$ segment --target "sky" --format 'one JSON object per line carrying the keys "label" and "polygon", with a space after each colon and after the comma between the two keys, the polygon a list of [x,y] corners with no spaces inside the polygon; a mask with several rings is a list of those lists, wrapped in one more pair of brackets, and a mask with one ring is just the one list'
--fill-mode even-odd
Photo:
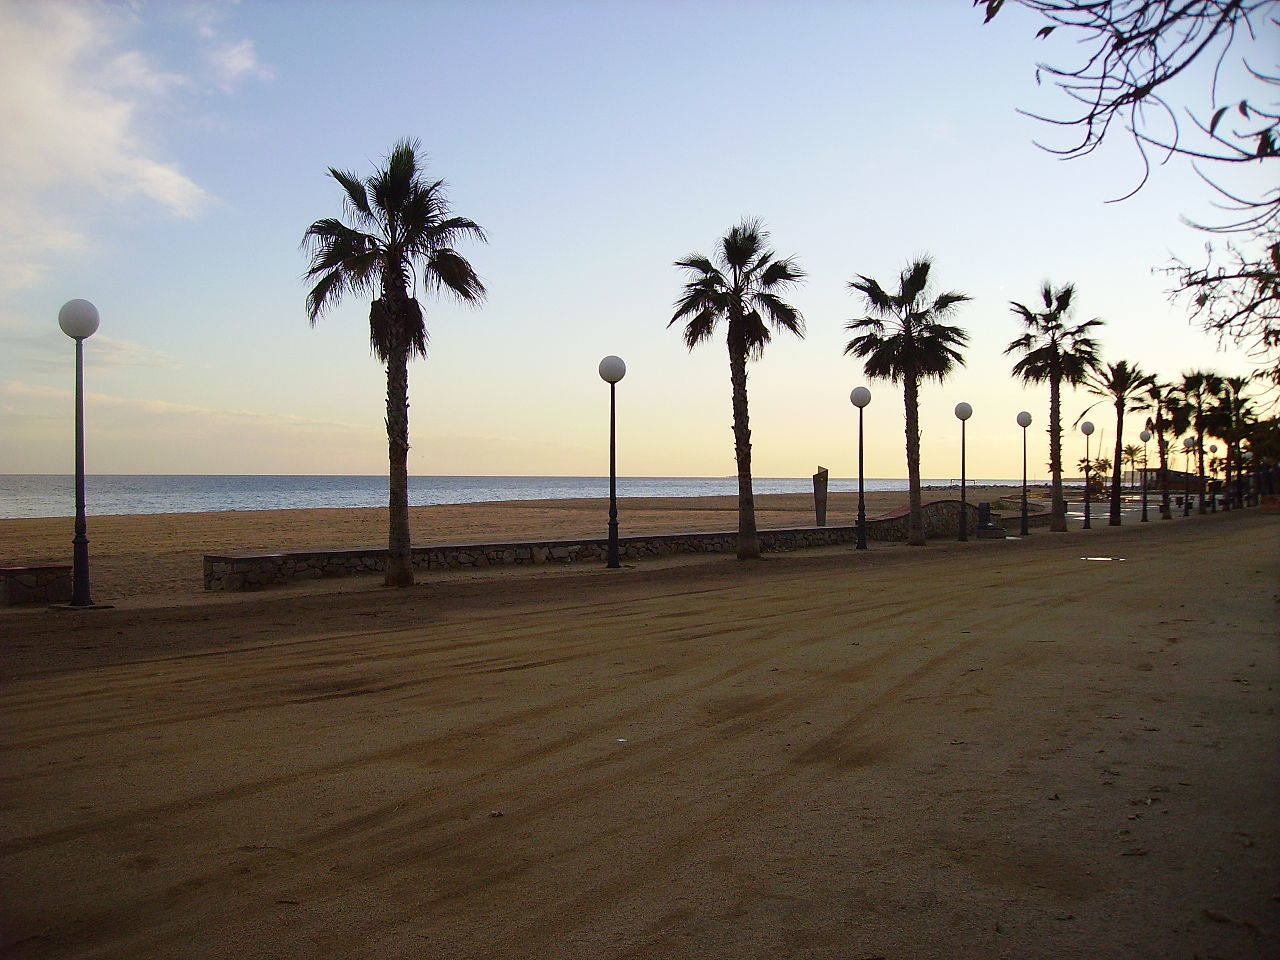
{"label": "sky", "polygon": [[[95,302],[103,324],[86,345],[87,468],[90,473],[371,474],[385,473],[384,372],[368,350],[367,303],[349,301],[309,326],[301,235],[312,221],[344,212],[329,165],[369,174],[400,137],[417,137],[457,211],[483,225],[490,242],[463,247],[490,291],[480,308],[428,300],[429,356],[410,369],[412,475],[599,475],[607,472],[608,389],[595,372],[603,355],[623,356],[629,372],[618,388],[619,473],[636,476],[726,476],[734,474],[728,364],[722,339],[688,351],[669,321],[682,278],[672,261],[704,251],[744,216],[763,219],[778,255],[794,255],[810,276],[791,298],[808,320],[805,340],[779,336],[749,371],[756,476],[851,475],[857,468],[851,388],[867,382],[867,476],[905,477],[901,388],[865,379],[858,361],[843,355],[847,321],[866,312],[846,284],[861,273],[891,284],[911,257],[931,254],[937,286],[972,296],[953,319],[971,334],[964,369],[922,391],[922,475],[959,477],[959,400],[975,408],[967,429],[969,477],[1016,477],[1020,471],[1019,410],[1031,411],[1030,475],[1045,477],[1047,391],[1013,381],[1003,349],[1020,332],[1008,301],[1032,302],[1043,280],[1077,284],[1077,319],[1101,318],[1104,360],[1126,359],[1167,379],[1193,367],[1246,374],[1255,364],[1191,325],[1158,270],[1173,255],[1199,259],[1206,237],[1179,219],[1214,217],[1206,189],[1186,163],[1167,163],[1133,199],[1107,204],[1137,183],[1141,166],[1120,137],[1089,158],[1062,162],[1034,144],[1060,135],[1018,108],[1062,116],[1069,106],[1058,89],[1034,81],[1035,62],[1073,57],[1068,38],[1035,39],[1036,17],[1013,6],[988,25],[967,0],[764,3],[699,0],[449,2],[0,3],[0,473],[70,473],[74,344],[56,328],[58,307],[75,296]],[[1102,407],[1092,416],[1108,449],[1116,427]],[[1094,399],[1079,393],[1063,404],[1068,425]],[[1077,432],[1066,439],[1069,463],[1084,452]]]}

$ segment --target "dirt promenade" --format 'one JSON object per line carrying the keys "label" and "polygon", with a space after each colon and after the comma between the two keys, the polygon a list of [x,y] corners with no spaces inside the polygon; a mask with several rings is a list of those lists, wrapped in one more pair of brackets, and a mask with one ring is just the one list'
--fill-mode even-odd
{"label": "dirt promenade", "polygon": [[0,954],[22,958],[575,958],[1228,958],[1280,956],[1280,722],[1276,717],[1280,518],[1248,511],[1009,541],[804,551],[746,564],[718,557],[626,568],[517,572],[425,583],[405,591],[282,592],[78,614],[26,611],[1,615]]}

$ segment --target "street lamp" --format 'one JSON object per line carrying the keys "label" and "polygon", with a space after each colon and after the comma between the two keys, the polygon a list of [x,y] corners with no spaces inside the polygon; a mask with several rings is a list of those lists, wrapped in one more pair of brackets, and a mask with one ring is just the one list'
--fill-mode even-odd
{"label": "street lamp", "polygon": [[966,434],[965,430],[966,422],[972,415],[973,410],[971,405],[966,402],[959,402],[954,409],[955,416],[961,421],[961,474],[959,532],[958,541],[963,542],[968,542],[968,524],[966,494],[966,465],[965,448]]}
{"label": "street lamp", "polygon": [[64,304],[58,313],[58,323],[64,333],[75,340],[76,347],[75,440],[75,489],[76,507],[75,530],[73,542],[73,590],[70,605],[77,607],[94,607],[91,597],[87,529],[85,510],[84,461],[83,364],[83,342],[99,328],[99,312],[92,303],[83,299],[73,299]]}
{"label": "street lamp", "polygon": [[1184,505],[1183,516],[1186,517],[1190,515],[1190,492],[1191,464],[1192,452],[1195,445],[1195,440],[1192,436],[1183,439],[1183,446],[1187,468],[1184,480]]}
{"label": "street lamp", "polygon": [[1017,415],[1016,421],[1022,429],[1022,488],[1021,503],[1020,536],[1025,537],[1029,535],[1027,479],[1027,439],[1026,430],[1032,423],[1031,413],[1023,411]]}
{"label": "street lamp", "polygon": [[851,390],[850,401],[858,410],[858,503],[857,530],[855,550],[867,550],[865,505],[864,494],[864,456],[863,433],[863,411],[872,398],[868,388],[860,386]]}
{"label": "street lamp", "polygon": [[[1210,444],[1209,449],[1211,459],[1209,468],[1210,474],[1210,478],[1216,484],[1216,470],[1213,465],[1212,460],[1216,454],[1218,448],[1216,444]],[[1216,488],[1211,487],[1209,499],[1210,507],[1210,512],[1217,512],[1217,493]]]}
{"label": "street lamp", "polygon": [[626,366],[623,360],[613,355],[603,358],[598,367],[600,377],[610,385],[610,501],[608,527],[607,569],[620,569],[618,534],[617,499],[616,488],[616,385],[625,376]]}
{"label": "street lamp", "polygon": [[1089,453],[1089,438],[1095,430],[1093,423],[1085,420],[1081,425],[1081,430],[1085,437],[1086,449],[1084,481],[1084,514],[1083,529],[1091,529],[1090,500],[1090,469],[1091,463]]}
{"label": "street lamp", "polygon": [[1147,485],[1148,463],[1148,450],[1147,446],[1153,434],[1147,429],[1140,431],[1139,437],[1143,444],[1143,462],[1141,487],[1142,505],[1141,522],[1149,522],[1148,511],[1148,490]]}
{"label": "street lamp", "polygon": [[1252,451],[1244,451],[1241,455],[1244,470],[1249,473],[1244,489],[1244,500],[1243,505],[1251,505],[1254,501],[1254,485],[1256,482],[1256,475],[1253,475],[1250,469],[1253,461],[1253,455]]}

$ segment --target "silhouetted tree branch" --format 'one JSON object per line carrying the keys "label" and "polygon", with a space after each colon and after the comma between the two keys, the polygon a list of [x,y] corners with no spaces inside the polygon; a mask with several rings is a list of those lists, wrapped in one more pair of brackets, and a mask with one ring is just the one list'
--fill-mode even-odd
{"label": "silhouetted tree branch", "polygon": [[[1174,156],[1185,156],[1210,189],[1213,205],[1229,215],[1219,224],[1184,221],[1206,232],[1243,235],[1246,239],[1217,248],[1207,244],[1205,265],[1196,267],[1177,259],[1162,270],[1176,282],[1170,296],[1188,301],[1192,317],[1208,329],[1243,346],[1265,367],[1264,375],[1280,386],[1280,292],[1277,287],[1280,185],[1255,191],[1229,188],[1220,177],[1237,165],[1266,164],[1271,174],[1280,155],[1280,107],[1273,98],[1280,83],[1280,66],[1264,69],[1246,59],[1251,45],[1273,59],[1280,50],[1280,0],[1013,0],[1050,21],[1036,32],[1042,39],[1061,29],[1076,36],[1085,52],[1073,66],[1037,64],[1036,81],[1046,74],[1080,107],[1073,115],[1057,118],[1028,114],[1056,127],[1073,128],[1079,137],[1065,147],[1040,146],[1068,160],[1096,151],[1116,124],[1130,136],[1142,161],[1142,178],[1119,201],[1135,194],[1149,179],[1153,155],[1162,163]],[[1205,107],[1192,108],[1178,103],[1176,80],[1197,63],[1211,66]],[[1006,0],[971,0],[991,21]],[[1246,96],[1228,96],[1219,84],[1227,81],[1248,86]],[[1275,175],[1261,182],[1280,184]]]}
{"label": "silhouetted tree branch", "polygon": [[1219,251],[1207,243],[1205,263],[1197,267],[1178,259],[1164,269],[1175,281],[1174,297],[1189,303],[1192,318],[1205,328],[1233,341],[1247,350],[1266,369],[1262,372],[1274,384],[1280,387],[1280,229],[1261,230],[1252,240],[1261,250],[1229,241]]}
{"label": "silhouetted tree branch", "polygon": [[[1072,66],[1037,64],[1036,81],[1047,75],[1080,107],[1075,114],[1059,118],[1027,114],[1056,127],[1074,128],[1079,137],[1065,148],[1040,145],[1053,154],[1070,159],[1094,152],[1117,123],[1132,138],[1144,168],[1140,182],[1119,200],[1134,195],[1149,179],[1152,155],[1189,157],[1215,194],[1218,206],[1234,213],[1231,221],[1220,225],[1193,224],[1211,232],[1247,232],[1275,225],[1280,214],[1280,190],[1272,188],[1252,197],[1242,196],[1208,176],[1200,164],[1260,164],[1280,157],[1280,106],[1266,100],[1280,84],[1280,69],[1264,70],[1250,63],[1242,46],[1255,43],[1273,57],[1280,43],[1265,44],[1272,34],[1280,42],[1280,0],[1013,0],[1050,21],[1036,32],[1042,39],[1061,29],[1077,34],[1084,51],[1081,60]],[[1170,93],[1172,82],[1202,60],[1213,66],[1206,111],[1181,106]],[[1218,87],[1228,63],[1233,69],[1238,62],[1251,89],[1247,97],[1226,96]],[[1003,7],[1006,0],[972,0],[990,21]]]}

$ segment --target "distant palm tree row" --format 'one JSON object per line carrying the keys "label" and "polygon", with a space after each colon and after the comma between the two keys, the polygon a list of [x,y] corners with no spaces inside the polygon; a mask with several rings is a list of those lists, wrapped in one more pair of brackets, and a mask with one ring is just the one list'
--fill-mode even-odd
{"label": "distant palm tree row", "polygon": [[[335,218],[318,219],[305,232],[303,243],[311,255],[307,312],[312,324],[346,294],[370,296],[370,347],[386,368],[386,421],[389,463],[389,525],[386,585],[413,584],[408,509],[408,361],[425,354],[428,336],[417,289],[450,294],[463,303],[479,303],[487,291],[471,264],[454,248],[461,239],[486,239],[479,224],[451,212],[442,180],[428,180],[417,142],[403,139],[394,146],[383,167],[367,178],[329,167],[329,175],[341,186],[351,225]],[[1177,386],[1164,385],[1127,362],[1101,366],[1091,331],[1103,321],[1068,322],[1075,288],[1045,284],[1037,306],[1010,305],[1025,329],[1005,350],[1019,356],[1012,373],[1027,383],[1048,383],[1053,530],[1066,530],[1062,477],[1061,394],[1063,386],[1082,386],[1113,403],[1117,418],[1110,522],[1118,525],[1124,415],[1150,408],[1149,427],[1157,438],[1162,476],[1167,464],[1167,435],[1193,428],[1204,474],[1204,435],[1211,433],[1227,441],[1227,476],[1240,461],[1240,445],[1255,417],[1243,393],[1248,381],[1200,372],[1186,375]],[[751,558],[760,555],[752,486],[747,364],[760,356],[776,331],[804,337],[804,318],[784,297],[806,276],[793,257],[778,257],[768,246],[768,234],[758,220],[744,220],[721,237],[712,257],[696,253],[675,262],[687,278],[668,326],[683,321],[684,341],[690,349],[709,339],[723,323],[728,348],[739,497],[738,557]],[[926,256],[906,266],[892,292],[865,274],[848,283],[861,299],[867,315],[849,321],[846,354],[862,359],[866,376],[903,384],[909,493],[909,543],[924,545],[920,480],[919,386],[928,378],[943,382],[962,360],[968,333],[944,322],[970,297],[957,292],[930,291],[931,262]],[[1161,515],[1170,516],[1166,483]]]}
{"label": "distant palm tree row", "polygon": [[[1018,356],[1011,372],[1025,383],[1048,384],[1052,531],[1066,532],[1066,502],[1062,486],[1062,387],[1081,388],[1111,404],[1116,420],[1113,457],[1105,462],[1111,470],[1109,524],[1121,525],[1123,463],[1135,466],[1142,447],[1124,444],[1125,417],[1150,410],[1146,425],[1157,440],[1161,477],[1167,477],[1168,437],[1192,428],[1199,457],[1198,476],[1204,477],[1204,439],[1207,432],[1226,440],[1228,481],[1240,462],[1240,446],[1254,413],[1242,395],[1249,378],[1226,378],[1200,371],[1187,374],[1176,384],[1166,384],[1127,361],[1102,363],[1093,331],[1104,324],[1099,318],[1076,323],[1071,320],[1075,287],[1042,285],[1039,303],[1009,305],[1025,329],[1004,351]],[[668,326],[681,322],[689,349],[711,338],[718,324],[724,323],[729,357],[739,497],[738,557],[751,559],[760,553],[753,500],[747,378],[747,360],[759,358],[774,332],[785,331],[803,338],[804,322],[799,310],[782,297],[806,276],[793,257],[778,258],[760,221],[748,219],[731,228],[717,244],[713,257],[694,253],[674,263],[688,277]],[[919,387],[925,379],[943,382],[964,359],[960,352],[969,340],[965,330],[944,322],[970,297],[958,292],[935,293],[930,290],[931,259],[923,257],[908,264],[891,291],[871,277],[860,274],[847,285],[859,294],[868,315],[848,321],[846,327],[852,334],[844,353],[862,359],[865,376],[902,384],[905,413],[905,443],[909,488],[908,543],[925,544],[920,481]],[[1163,487],[1161,515],[1170,517],[1168,482]],[[1205,491],[1201,482],[1199,511],[1205,512]]]}

